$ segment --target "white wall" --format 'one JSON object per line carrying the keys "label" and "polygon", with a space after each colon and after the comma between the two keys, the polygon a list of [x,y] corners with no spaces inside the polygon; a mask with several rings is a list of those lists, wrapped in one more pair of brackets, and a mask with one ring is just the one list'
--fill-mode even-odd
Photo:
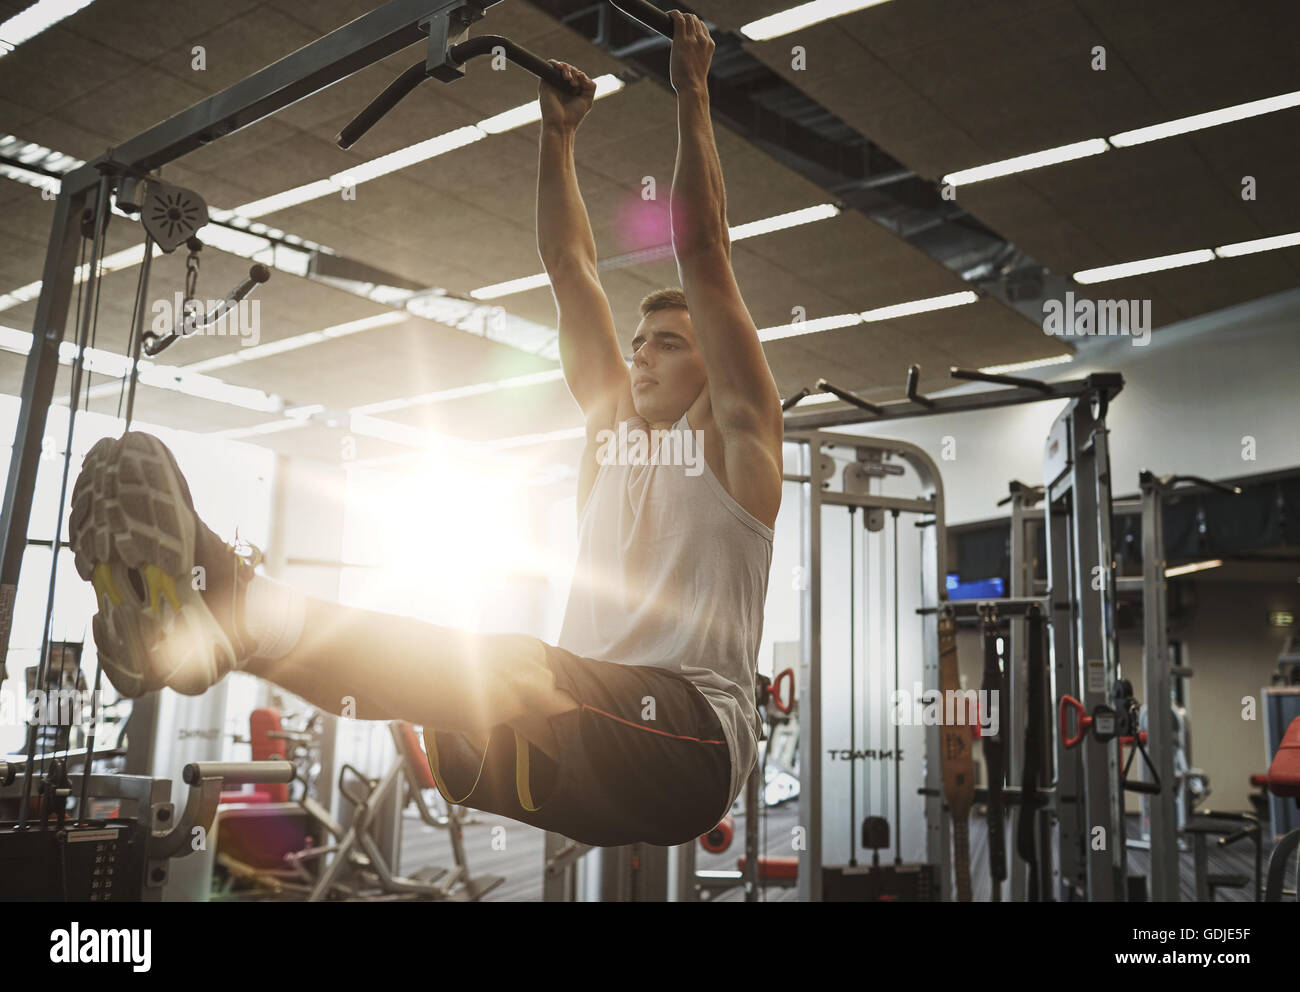
{"label": "white wall", "polygon": [[[1211,477],[1233,477],[1291,468],[1300,464],[1300,289],[1185,321],[1153,333],[1146,347],[1135,347],[1132,338],[1072,339],[1087,346],[1073,364],[1022,373],[1028,377],[1052,381],[1078,378],[1091,371],[1121,372],[1126,386],[1112,404],[1108,418],[1115,495],[1137,493],[1139,472],[1145,468],[1162,475],[1173,472]],[[995,504],[1006,495],[1009,479],[1041,484],[1044,443],[1052,422],[1066,406],[1062,400],[999,409],[841,428],[837,431],[908,440],[924,448],[942,467],[950,526],[1005,515]],[[943,459],[945,436],[955,441],[955,458]],[[1254,438],[1253,459],[1244,447],[1243,438]],[[902,369],[907,356],[885,356]],[[961,391],[999,388],[976,384]]]}

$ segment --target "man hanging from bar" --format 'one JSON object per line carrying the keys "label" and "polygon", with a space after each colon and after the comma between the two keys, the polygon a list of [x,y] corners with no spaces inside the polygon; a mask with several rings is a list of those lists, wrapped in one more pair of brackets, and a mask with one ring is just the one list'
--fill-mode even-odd
{"label": "man hanging from bar", "polygon": [[272,681],[328,712],[422,724],[431,768],[445,798],[597,845],[681,844],[711,829],[731,806],[756,762],[759,729],[754,681],[782,475],[782,416],[778,391],[732,272],[724,184],[712,128],[707,80],[714,44],[700,19],[674,11],[670,78],[677,95],[678,149],[671,198],[672,239],[682,288],[655,291],[642,302],[630,371],[620,351],[611,308],[599,282],[594,239],[576,179],[574,138],[593,101],[595,84],[571,65],[554,63],[582,92],[569,97],[542,83],[537,228],[539,251],[556,297],[564,378],[585,419],[588,441],[579,466],[579,558],[558,647],[529,636],[478,634],[312,599],[254,572],[253,556],[237,553],[197,518],[186,482],[168,448],[147,433],[102,440],[88,454],[75,488],[70,532],[79,572],[94,583],[100,609],[93,626],[101,664],[119,691],[132,696],[163,687],[199,695],[230,671],[242,670]]}

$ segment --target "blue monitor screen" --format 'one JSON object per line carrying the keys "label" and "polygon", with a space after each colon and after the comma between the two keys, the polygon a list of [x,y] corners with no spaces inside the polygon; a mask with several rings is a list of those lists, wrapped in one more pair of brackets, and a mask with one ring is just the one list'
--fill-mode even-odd
{"label": "blue monitor screen", "polygon": [[1005,581],[1000,577],[996,577],[965,582],[960,582],[960,576],[954,573],[946,575],[946,586],[949,600],[977,600],[1001,598],[1005,595]]}

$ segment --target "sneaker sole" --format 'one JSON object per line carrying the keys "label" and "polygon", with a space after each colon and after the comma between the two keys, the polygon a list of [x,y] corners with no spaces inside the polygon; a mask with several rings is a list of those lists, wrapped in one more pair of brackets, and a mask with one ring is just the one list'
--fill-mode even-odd
{"label": "sneaker sole", "polygon": [[119,439],[103,438],[88,453],[74,488],[68,531],[78,573],[93,584],[100,609],[91,626],[109,679],[123,695],[136,696],[166,686],[184,694],[197,696],[238,665],[233,645],[203,600],[195,566],[196,521],[188,489],[171,452],[158,438],[134,431]]}

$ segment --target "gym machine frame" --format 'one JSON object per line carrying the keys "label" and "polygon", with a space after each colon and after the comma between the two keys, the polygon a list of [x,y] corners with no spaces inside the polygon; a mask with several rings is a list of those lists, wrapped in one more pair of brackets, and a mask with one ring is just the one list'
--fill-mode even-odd
{"label": "gym machine frame", "polygon": [[[937,465],[922,449],[907,442],[814,430],[790,430],[788,417],[785,440],[799,445],[798,472],[783,479],[801,484],[801,557],[803,566],[800,681],[799,768],[799,822],[807,831],[798,879],[798,898],[802,901],[822,901],[823,835],[821,625],[821,577],[822,507],[829,506],[860,508],[867,512],[898,511],[921,516],[922,605],[936,608],[946,597],[944,582],[946,551],[942,481]],[[943,813],[941,768],[937,761],[927,762],[926,788],[927,857],[941,867],[941,891],[950,877],[949,826]],[[921,495],[914,498],[887,497],[870,491],[870,480],[903,468],[895,460],[909,464],[920,481]],[[932,608],[922,615],[925,690],[939,688],[939,649],[937,612]],[[856,459],[845,468],[840,490],[830,490],[837,465],[828,448],[848,449]],[[926,727],[926,753],[938,755],[940,727]]]}
{"label": "gym machine frame", "polygon": [[[1069,401],[1048,434],[1044,459],[1045,521],[1048,537],[1048,592],[1044,600],[1016,583],[1025,563],[1013,564],[1012,598],[953,604],[955,612],[977,615],[981,608],[995,608],[1001,616],[1021,617],[1031,606],[1046,605],[1053,701],[1064,693],[1083,699],[1088,708],[1111,702],[1117,659],[1114,622],[1114,571],[1110,540],[1111,488],[1105,416],[1110,402],[1124,387],[1117,373],[1095,373],[1059,384],[953,368],[954,379],[993,383],[1011,388],[929,398],[918,393],[919,367],[909,368],[905,399],[876,405],[819,379],[816,388],[850,404],[851,409],[795,414],[788,411],[813,390],[804,389],[785,402],[786,439],[805,444],[798,481],[803,482],[803,560],[808,578],[803,607],[804,678],[801,684],[800,821],[808,830],[807,870],[800,870],[799,898],[820,901],[822,864],[820,755],[821,641],[820,509],[827,503],[917,510],[916,501],[872,500],[859,504],[851,495],[823,493],[828,477],[821,455],[822,428],[987,409],[1058,399]],[[1101,743],[1090,737],[1079,752],[1067,752],[1058,739],[1057,782],[1040,781],[1039,838],[1040,881],[1055,877],[1059,893],[1099,901],[1124,900],[1124,825],[1116,740]],[[923,462],[912,464],[927,487],[933,482],[930,511],[936,515],[922,546],[924,667],[924,689],[938,689],[938,610],[947,606],[942,486],[937,467],[922,451]],[[926,732],[927,764],[925,795],[927,861],[939,866],[940,897],[946,899],[953,881],[950,833],[942,797],[938,728],[930,727]],[[830,435],[833,443],[869,448],[900,443],[849,435]],[[1045,819],[1056,811],[1059,864],[1053,866]],[[1102,827],[1107,841],[1102,851],[1085,844],[1088,826]],[[1008,769],[1018,769],[1024,758],[1021,741],[1009,739]],[[1012,858],[1013,899],[1018,879],[1023,885],[1023,864]],[[1062,816],[1061,796],[1068,796],[1075,815]],[[1013,701],[1017,690],[1013,674],[1008,672]],[[1007,788],[1010,801],[1020,790]]]}
{"label": "gym machine frame", "polygon": [[[392,0],[216,94],[159,123],[62,177],[43,269],[33,329],[33,343],[24,369],[20,408],[0,520],[0,683],[4,684],[14,608],[42,448],[77,269],[77,250],[83,238],[92,238],[86,281],[91,290],[77,335],[70,417],[75,416],[98,283],[100,243],[108,223],[111,197],[124,184],[135,184],[185,155],[278,112],[414,44],[427,44],[427,59],[401,76],[402,89],[389,88],[366,108],[338,143],[348,146],[425,77],[454,80],[464,75],[463,62],[500,47],[506,58],[559,88],[569,88],[562,75],[544,60],[497,35],[466,41],[469,27],[501,0]],[[609,0],[617,9],[650,29],[671,36],[671,22],[665,13],[642,0]],[[95,795],[115,794],[107,778],[122,778],[121,792],[138,793],[141,789],[126,776],[91,776],[71,776],[95,784]],[[27,823],[30,788],[36,761],[25,762],[18,826]],[[147,240],[143,263],[145,292],[153,248]],[[37,684],[43,684],[47,659],[42,649]],[[55,535],[54,561],[57,565],[59,535]],[[65,472],[72,456],[70,450],[64,453]],[[78,808],[77,820],[85,820],[86,811]],[[87,790],[78,785],[77,794],[85,798]],[[6,776],[18,770],[10,764]]]}

